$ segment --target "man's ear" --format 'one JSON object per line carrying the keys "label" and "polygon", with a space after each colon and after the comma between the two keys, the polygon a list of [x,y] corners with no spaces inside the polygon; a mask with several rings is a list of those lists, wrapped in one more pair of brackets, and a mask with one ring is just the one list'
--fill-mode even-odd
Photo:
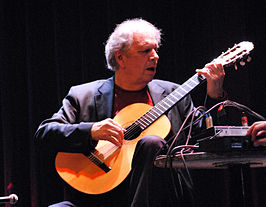
{"label": "man's ear", "polygon": [[123,55],[120,51],[115,51],[114,53],[116,60],[116,61],[120,67],[123,67],[124,64]]}

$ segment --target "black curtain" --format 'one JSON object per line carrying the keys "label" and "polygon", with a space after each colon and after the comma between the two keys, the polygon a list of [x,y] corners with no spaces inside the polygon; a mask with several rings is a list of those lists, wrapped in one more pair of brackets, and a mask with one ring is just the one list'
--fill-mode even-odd
{"label": "black curtain", "polygon": [[[113,74],[107,70],[104,55],[104,43],[116,24],[128,18],[141,17],[151,22],[163,30],[163,41],[159,52],[160,58],[158,78],[181,83],[193,75],[196,68],[201,68],[228,48],[241,41],[246,40],[251,41],[255,44],[255,48],[251,55],[254,61],[236,71],[229,67],[226,71],[227,75],[225,85],[229,95],[229,99],[245,105],[266,117],[266,104],[265,87],[266,77],[264,72],[266,65],[265,56],[266,52],[265,35],[265,16],[266,4],[265,0],[218,1],[210,0],[205,1],[189,0],[185,1],[173,0],[98,1],[77,0],[73,1],[65,0],[44,1],[28,0],[0,0],[0,7],[0,134],[0,196],[15,193],[20,197],[17,206],[41,207],[64,198],[63,184],[54,169],[54,155],[47,155],[33,145],[33,135],[41,121],[49,117],[61,107],[61,101],[71,86],[102,78],[108,77]],[[213,170],[201,170],[193,173],[198,193],[198,206],[230,206],[230,179],[227,171]],[[262,206],[266,201],[265,197],[266,181],[264,169],[252,169],[252,188],[253,206]],[[205,86],[193,92],[192,96],[197,106],[203,104]]]}

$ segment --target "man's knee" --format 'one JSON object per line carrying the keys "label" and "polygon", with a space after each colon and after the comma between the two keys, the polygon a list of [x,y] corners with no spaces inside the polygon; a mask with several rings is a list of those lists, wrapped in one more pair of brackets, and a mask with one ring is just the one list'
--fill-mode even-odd
{"label": "man's knee", "polygon": [[138,144],[141,145],[146,146],[150,148],[151,147],[160,148],[164,146],[165,142],[165,140],[158,136],[154,135],[149,135],[145,136],[140,139]]}

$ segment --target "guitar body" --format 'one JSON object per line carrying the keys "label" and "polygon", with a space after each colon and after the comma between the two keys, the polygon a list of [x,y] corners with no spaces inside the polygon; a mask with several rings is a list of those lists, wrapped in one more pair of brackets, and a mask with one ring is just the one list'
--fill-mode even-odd
{"label": "guitar body", "polygon": [[[167,136],[170,130],[171,126],[170,122],[167,117],[163,115],[140,134],[137,138],[130,140],[124,140],[122,147],[119,148],[113,144],[107,141],[100,141],[96,147],[96,151],[93,153],[109,167],[112,169],[108,172],[105,172],[91,161],[87,156],[81,153],[70,153],[60,152],[57,154],[55,163],[56,169],[61,178],[74,188],[84,193],[91,194],[101,194],[110,191],[121,183],[128,175],[131,169],[131,165],[136,145],[140,138],[147,135],[157,135],[163,138]],[[114,120],[120,124],[125,128],[131,124],[140,117],[152,108],[152,106],[142,103],[138,103],[127,106],[123,109],[115,116]]]}

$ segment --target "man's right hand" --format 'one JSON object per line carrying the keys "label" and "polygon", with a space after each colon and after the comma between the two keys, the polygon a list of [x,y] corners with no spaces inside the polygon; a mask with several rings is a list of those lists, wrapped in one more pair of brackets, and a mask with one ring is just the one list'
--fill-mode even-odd
{"label": "man's right hand", "polygon": [[92,139],[97,140],[105,140],[110,142],[120,147],[121,146],[123,142],[125,129],[123,129],[121,125],[113,120],[109,118],[99,122],[94,123],[91,129],[91,135]]}

